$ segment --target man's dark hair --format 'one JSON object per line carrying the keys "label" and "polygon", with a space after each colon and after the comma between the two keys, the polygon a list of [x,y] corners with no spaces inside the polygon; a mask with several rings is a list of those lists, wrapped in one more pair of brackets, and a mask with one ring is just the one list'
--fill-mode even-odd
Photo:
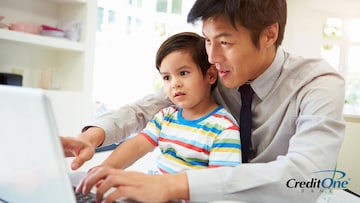
{"label": "man's dark hair", "polygon": [[250,31],[253,44],[257,47],[259,46],[259,38],[262,31],[267,27],[277,22],[279,26],[278,40],[274,43],[276,47],[280,46],[283,40],[287,15],[287,9],[286,0],[196,0],[187,17],[187,21],[190,23],[194,23],[199,20],[203,21],[209,18],[221,16],[225,17],[232,25],[237,30],[237,23],[238,23]]}

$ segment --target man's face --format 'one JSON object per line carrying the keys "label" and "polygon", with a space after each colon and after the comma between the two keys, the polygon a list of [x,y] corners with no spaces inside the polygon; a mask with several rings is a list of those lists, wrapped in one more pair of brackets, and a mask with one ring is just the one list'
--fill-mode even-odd
{"label": "man's face", "polygon": [[261,35],[259,42],[259,48],[255,47],[251,40],[250,32],[241,25],[237,25],[237,30],[226,20],[222,17],[217,17],[215,18],[211,18],[204,20],[202,29],[206,42],[206,48],[209,58],[209,62],[216,65],[216,67],[219,73],[219,78],[224,85],[229,88],[236,88],[248,81],[253,80],[266,70],[266,69],[271,63],[274,53],[270,56],[269,49],[264,48],[262,41],[263,35]]}

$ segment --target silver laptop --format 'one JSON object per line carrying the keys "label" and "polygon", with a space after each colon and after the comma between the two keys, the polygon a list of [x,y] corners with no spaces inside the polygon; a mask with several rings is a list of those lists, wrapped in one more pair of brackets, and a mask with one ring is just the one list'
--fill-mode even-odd
{"label": "silver laptop", "polygon": [[49,202],[70,203],[76,201],[73,189],[68,173],[68,167],[65,160],[54,117],[50,103],[46,95],[41,89],[20,87],[0,85],[0,202],[8,202],[15,203],[32,202],[36,203]]}

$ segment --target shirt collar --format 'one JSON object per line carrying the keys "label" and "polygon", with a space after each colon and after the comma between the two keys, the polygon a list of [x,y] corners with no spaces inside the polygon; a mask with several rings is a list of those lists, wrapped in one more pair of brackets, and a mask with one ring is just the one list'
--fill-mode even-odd
{"label": "shirt collar", "polygon": [[258,97],[262,100],[266,97],[275,84],[280,75],[283,63],[285,58],[283,50],[279,47],[278,48],[275,57],[275,58],[270,66],[261,75],[251,82],[251,86],[254,91]]}

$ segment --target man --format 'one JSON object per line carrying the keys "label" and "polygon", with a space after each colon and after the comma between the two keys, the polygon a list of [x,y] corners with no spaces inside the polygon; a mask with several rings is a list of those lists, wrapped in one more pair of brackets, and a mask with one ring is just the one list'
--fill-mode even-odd
{"label": "man", "polygon": [[[202,21],[202,31],[206,41],[205,45],[209,58],[209,62],[216,65],[219,73],[220,82],[213,95],[218,103],[228,109],[240,120],[239,114],[242,101],[238,89],[245,84],[250,84],[253,91],[251,106],[252,112],[252,123],[250,149],[248,154],[249,163],[240,165],[234,168],[224,168],[193,170],[178,174],[157,176],[111,169],[105,167],[92,170],[77,189],[87,194],[93,185],[97,184],[97,196],[100,201],[105,191],[113,187],[117,188],[106,197],[105,201],[109,202],[123,196],[140,201],[155,202],[181,199],[204,202],[218,200],[233,200],[255,202],[287,202],[295,200],[299,202],[314,202],[323,191],[319,188],[304,190],[304,181],[320,180],[326,176],[322,171],[330,171],[334,169],[344,135],[345,124],[342,115],[344,100],[344,79],[323,60],[306,59],[289,54],[280,48],[284,33],[286,20],[286,0],[197,0],[188,15],[188,22]],[[101,118],[91,127],[81,134],[76,142],[63,138],[64,147],[77,156],[73,164],[74,169],[90,158],[96,146],[117,142],[127,134],[140,130],[148,119],[160,108],[169,103],[161,92],[135,104],[122,108]],[[74,151],[69,144],[80,143],[80,139],[92,147],[90,155],[85,156],[79,149]]]}

